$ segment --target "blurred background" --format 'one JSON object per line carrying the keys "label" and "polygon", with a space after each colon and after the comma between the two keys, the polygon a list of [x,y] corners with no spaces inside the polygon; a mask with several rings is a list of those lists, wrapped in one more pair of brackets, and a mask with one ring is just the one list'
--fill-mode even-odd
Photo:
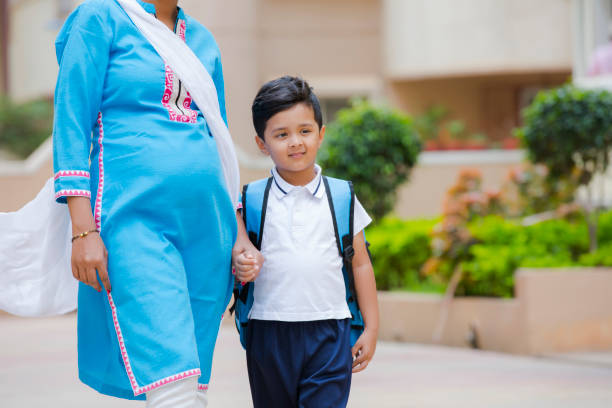
{"label": "blurred background", "polygon": [[[550,358],[605,368],[604,380],[610,382],[612,369],[612,178],[608,166],[612,145],[612,68],[612,0],[181,0],[178,4],[212,31],[222,51],[230,131],[237,145],[243,183],[267,176],[272,163],[260,154],[255,146],[250,109],[253,97],[262,83],[288,73],[306,78],[319,96],[328,130],[319,160],[327,174],[354,180],[359,198],[376,221],[367,231],[375,266],[381,306],[381,340],[463,347]],[[52,173],[51,121],[53,92],[57,67],[53,44],[62,23],[80,1],[66,0],[0,0],[0,211],[14,211],[33,198]],[[600,404],[566,406],[611,406],[612,395],[606,393]]]}

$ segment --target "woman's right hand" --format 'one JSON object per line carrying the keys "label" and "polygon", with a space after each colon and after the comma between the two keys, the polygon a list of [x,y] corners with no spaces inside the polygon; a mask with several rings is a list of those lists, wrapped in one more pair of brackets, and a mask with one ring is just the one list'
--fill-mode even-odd
{"label": "woman's right hand", "polygon": [[89,233],[87,236],[74,240],[72,244],[72,252],[71,263],[73,276],[78,280],[92,287],[100,293],[101,288],[96,275],[96,271],[106,291],[111,292],[111,287],[107,270],[107,262],[108,254],[102,239],[98,233]]}
{"label": "woman's right hand", "polygon": [[[98,232],[90,232],[86,236],[77,238],[72,241],[72,249],[71,264],[73,276],[78,280],[92,287],[98,291],[102,291],[96,275],[96,271],[105,289],[109,292],[111,291],[111,286],[108,275],[107,266],[108,253],[102,240]],[[70,212],[72,223],[72,232],[74,236],[95,229],[90,199],[85,197],[68,197],[67,201]]]}

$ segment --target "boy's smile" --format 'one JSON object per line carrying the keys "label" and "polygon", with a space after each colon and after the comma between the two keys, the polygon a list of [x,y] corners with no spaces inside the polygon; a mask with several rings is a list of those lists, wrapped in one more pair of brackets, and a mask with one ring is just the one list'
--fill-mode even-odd
{"label": "boy's smile", "polygon": [[324,125],[320,130],[315,118],[313,109],[305,103],[299,103],[274,115],[267,121],[263,140],[256,135],[256,142],[263,153],[271,156],[279,174],[289,183],[295,185],[307,185],[315,176],[314,166],[318,150],[323,140],[325,131]]}

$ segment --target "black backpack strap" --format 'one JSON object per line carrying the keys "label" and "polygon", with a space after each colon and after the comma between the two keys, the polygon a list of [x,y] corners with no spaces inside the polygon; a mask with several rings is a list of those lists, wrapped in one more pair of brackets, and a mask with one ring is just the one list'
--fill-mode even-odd
{"label": "black backpack strap", "polygon": [[331,211],[336,241],[340,257],[342,258],[344,266],[347,272],[349,291],[356,303],[357,299],[354,283],[354,277],[352,265],[352,260],[355,253],[353,245],[354,229],[354,206],[355,196],[353,186],[351,182],[347,180],[350,192],[349,215],[349,234],[340,237],[334,204],[333,197],[327,177],[323,175],[323,180],[329,205]]}

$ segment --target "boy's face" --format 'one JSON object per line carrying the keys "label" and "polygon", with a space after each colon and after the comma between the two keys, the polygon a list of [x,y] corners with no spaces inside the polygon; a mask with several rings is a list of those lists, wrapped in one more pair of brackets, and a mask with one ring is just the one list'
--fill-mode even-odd
{"label": "boy's face", "polygon": [[263,140],[256,135],[255,139],[260,149],[264,154],[270,155],[280,175],[288,182],[295,185],[304,185],[311,181],[314,176],[314,166],[318,149],[323,141],[325,130],[324,126],[320,129],[314,117],[314,112],[311,107],[303,103],[299,103],[292,107],[276,114],[267,121]]}

